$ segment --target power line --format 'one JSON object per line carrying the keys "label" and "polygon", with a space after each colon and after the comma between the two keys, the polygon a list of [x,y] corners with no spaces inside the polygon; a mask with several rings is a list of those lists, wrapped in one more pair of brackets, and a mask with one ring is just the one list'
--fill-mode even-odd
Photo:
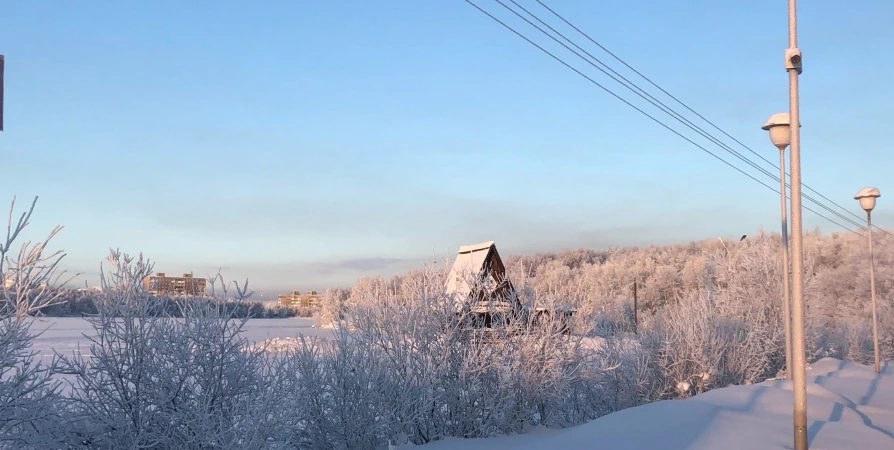
{"label": "power line", "polygon": [[[714,123],[706,118],[682,101],[664,89],[648,77],[637,70],[621,58],[612,52],[576,26],[560,14],[548,6],[541,0],[534,0],[540,5],[602,50],[666,95],[711,126],[777,170],[780,170],[779,166],[752,149],[748,146],[731,135]],[[812,192],[833,205],[862,221],[863,218],[849,209],[844,207],[804,183],[803,188]],[[880,230],[888,236],[892,234],[877,226],[873,225],[874,228]],[[523,9],[525,9],[512,0],[510,0]],[[859,228],[865,228],[861,224]],[[819,203],[811,199],[815,203]]]}
{"label": "power line", "polygon": [[[470,0],[464,0],[470,5],[524,40],[541,51],[576,73],[591,83],[653,121],[683,139],[720,161],[737,171],[774,192],[780,194],[778,190],[758,179],[731,163],[727,161],[661,121],[625,99],[606,87],[585,74],[548,50],[547,50],[495,16],[482,8],[474,2]],[[860,236],[861,234],[831,219],[812,209],[805,206],[803,208],[846,230],[850,231]],[[594,65],[596,67],[611,77],[607,72]],[[502,6],[509,7],[497,0]],[[537,26],[529,21],[527,22],[536,27]],[[576,54],[578,54],[566,46],[564,46]],[[579,54],[578,56],[589,62]],[[779,177],[773,177],[778,181]],[[625,85],[629,90],[631,88]],[[615,81],[621,82],[615,79]],[[697,129],[698,127],[693,125]],[[710,139],[710,137],[704,136]]]}
{"label": "power line", "polygon": [[[508,0],[520,9],[594,60],[599,66],[565,44],[523,16],[500,0],[494,0],[499,4],[536,29],[612,79],[622,85],[635,94],[647,101],[689,128],[738,158],[747,164],[761,172],[775,181],[779,182],[779,177],[763,168],[681,115],[665,104],[640,88],[634,83],[585,50],[534,14],[522,6],[514,0]],[[860,229],[865,228],[860,224],[807,195],[801,195],[806,199]],[[778,170],[778,166],[773,166]]]}
{"label": "power line", "polygon": [[[496,0],[500,4],[581,58],[652,104],[713,142],[778,182],[779,178],[751,161],[689,121],[647,93],[584,50],[584,52],[611,71],[631,84],[633,88],[625,84],[576,52],[560,41],[534,24],[500,1]],[[564,65],[642,114],[711,155],[757,182],[767,187],[774,192],[779,193],[779,191],[758,180],[751,175],[719,157],[632,104],[604,86],[584,74],[554,54],[548,51],[471,1],[466,1],[475,8]],[[826,210],[861,229],[865,227],[833,210],[809,196],[804,197]],[[533,17],[580,49],[576,44],[541,20],[514,1],[510,0]],[[854,232],[847,227],[823,215],[812,209],[805,208],[832,223],[847,230]],[[634,90],[635,87],[653,100],[650,100]]]}
{"label": "power line", "polygon": [[476,4],[470,0],[464,0],[529,43],[542,51],[601,89],[629,106],[668,130],[704,151],[710,155],[755,181],[771,189],[773,188],[750,174],[733,165],[714,153],[688,138],[628,101],[580,71],[520,33],[516,30],[481,8]]}

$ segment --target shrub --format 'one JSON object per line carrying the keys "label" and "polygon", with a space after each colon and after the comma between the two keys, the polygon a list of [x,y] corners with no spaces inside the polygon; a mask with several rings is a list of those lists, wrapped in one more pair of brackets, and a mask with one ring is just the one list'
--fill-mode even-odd
{"label": "shrub", "polygon": [[[182,449],[216,448],[377,449],[390,444],[422,444],[447,437],[482,437],[527,431],[531,426],[568,427],[621,409],[661,399],[686,397],[726,385],[755,383],[777,374],[785,367],[778,238],[760,233],[741,242],[710,241],[663,247],[612,249],[600,252],[579,250],[506,259],[521,303],[550,310],[572,304],[578,311],[571,334],[553,315],[538,321],[499,322],[487,329],[469,329],[464,310],[443,289],[450,264],[435,263],[402,276],[361,278],[351,289],[329,289],[315,322],[338,324],[331,339],[298,338],[295,347],[281,353],[249,344],[242,332],[248,318],[313,313],[309,310],[269,309],[249,301],[248,284],[227,283],[219,273],[212,280],[210,299],[151,297],[141,288],[141,279],[153,271],[149,261],[111,250],[111,270],[102,274],[102,291],[89,296],[64,293],[54,283],[60,252],[45,257],[46,241],[23,249],[16,260],[5,256],[30,215],[30,210],[15,227],[10,217],[10,237],[0,248],[0,276],[14,281],[0,297],[0,445],[13,448],[111,449],[116,448]],[[865,263],[863,241],[853,236],[808,234],[808,349],[810,360],[828,356],[871,362],[872,350],[865,276],[856,268]],[[87,310],[94,334],[84,352],[58,356],[51,366],[41,365],[31,350],[31,314],[70,314]],[[881,242],[878,269],[881,350],[884,357],[894,356],[894,320],[891,258]],[[637,282],[640,310],[632,311],[632,282]],[[64,387],[51,376],[66,376]]]}
{"label": "shrub", "polygon": [[160,300],[149,296],[140,288],[140,280],[151,272],[151,265],[143,260],[112,252],[109,259],[117,268],[109,277],[103,277],[103,295],[99,298],[99,316],[88,318],[97,336],[90,337],[88,354],[59,355],[58,372],[71,377],[71,393],[66,399],[66,419],[59,439],[70,447],[98,449],[136,448],[179,449],[229,448],[238,449],[265,448],[274,431],[268,411],[276,409],[275,397],[263,370],[266,360],[261,350],[246,350],[248,342],[240,334],[247,319],[234,317],[227,301],[219,303],[181,301],[180,320],[154,313]]}
{"label": "shrub", "polygon": [[52,286],[60,281],[66,272],[58,270],[58,264],[65,255],[62,251],[48,253],[47,248],[52,238],[61,231],[61,227],[54,228],[46,239],[32,244],[28,242],[21,246],[17,256],[11,253],[14,243],[28,225],[37,201],[36,197],[28,211],[14,221],[15,197],[10,208],[5,241],[0,241],[0,447],[11,448],[41,447],[47,442],[41,432],[58,417],[59,384],[51,378],[51,367],[42,365],[31,348],[32,339],[38,334],[31,331],[32,323],[27,317],[57,303],[58,298]]}

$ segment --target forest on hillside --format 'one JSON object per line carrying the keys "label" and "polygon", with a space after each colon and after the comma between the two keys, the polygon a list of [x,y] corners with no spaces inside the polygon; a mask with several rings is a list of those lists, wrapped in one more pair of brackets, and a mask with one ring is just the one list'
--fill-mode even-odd
{"label": "forest on hillside", "polygon": [[[632,317],[634,282],[636,287],[640,320],[647,320],[660,311],[708,292],[738,303],[756,302],[769,306],[782,304],[782,248],[780,235],[759,230],[743,239],[716,238],[679,244],[630,247],[615,247],[599,250],[581,248],[524,255],[514,254],[504,258],[507,274],[517,288],[521,299],[528,302],[567,304],[578,309],[583,328],[605,325],[629,327]],[[865,336],[871,323],[868,239],[864,235],[853,232],[823,234],[818,228],[804,234],[806,320],[815,341],[827,339],[829,335],[842,334]],[[433,261],[428,267],[389,277],[375,276],[361,278],[352,287],[327,290],[325,297],[330,310],[384,295],[407,296],[433,271],[444,277],[450,268],[450,260]],[[894,354],[894,236],[885,230],[875,233],[874,249],[880,335],[887,355]],[[324,312],[325,320],[331,320],[332,314]]]}
{"label": "forest on hillside", "polygon": [[[250,342],[244,333],[249,318],[231,305],[247,305],[247,282],[233,294],[200,302],[151,296],[141,288],[141,280],[153,271],[150,260],[112,250],[102,278],[102,290],[94,294],[95,315],[87,317],[93,336],[74,354],[55,353],[47,363],[34,348],[33,316],[59,303],[61,291],[52,288],[60,253],[42,254],[45,242],[25,246],[0,273],[18,281],[0,292],[0,373],[18,374],[0,381],[0,448],[34,449],[203,448],[375,450],[405,443],[423,444],[449,437],[473,438],[522,433],[536,426],[559,428],[580,424],[614,412],[660,400],[686,398],[722,387],[757,383],[786,374],[779,235],[760,232],[743,240],[713,239],[678,245],[564,251],[507,257],[504,262],[522,303],[538,305],[570,305],[577,309],[570,334],[561,322],[498,324],[486,330],[469,327],[444,287],[451,260],[436,261],[401,276],[360,278],[351,288],[326,290],[319,323],[332,323],[331,337],[296,336],[292,346],[281,348]],[[806,237],[807,362],[826,357],[868,363],[872,361],[867,245],[862,235],[808,233]],[[891,241],[881,238],[877,243],[880,348],[883,359],[894,357]],[[632,296],[634,282],[640,303],[634,315]],[[0,257],[13,247],[7,238]]]}

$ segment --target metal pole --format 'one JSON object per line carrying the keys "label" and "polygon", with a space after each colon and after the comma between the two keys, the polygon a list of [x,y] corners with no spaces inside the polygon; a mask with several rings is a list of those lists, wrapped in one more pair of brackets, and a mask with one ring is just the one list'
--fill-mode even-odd
{"label": "metal pole", "polygon": [[638,334],[638,306],[637,285],[637,281],[638,280],[634,279],[633,290],[633,305],[634,327],[634,332]]}
{"label": "metal pole", "polygon": [[876,374],[880,372],[880,360],[879,345],[877,327],[876,291],[875,282],[874,261],[871,215],[871,211],[867,210],[867,219],[869,243],[870,271],[871,306],[872,310],[872,324],[874,351],[875,369]]}
{"label": "metal pole", "polygon": [[3,107],[4,101],[3,103],[4,93],[4,69],[5,59],[4,55],[0,55],[0,131],[3,131]]}
{"label": "metal pole", "polygon": [[[791,200],[792,222],[792,337],[792,371],[794,443],[794,450],[808,450],[806,374],[804,291],[804,264],[802,210],[802,191],[800,149],[800,126],[799,113],[798,68],[788,68],[791,139]],[[797,49],[797,35],[796,0],[788,0],[789,50]],[[796,66],[800,67],[800,59]]]}
{"label": "metal pole", "polygon": [[792,350],[791,346],[792,342],[791,329],[791,306],[790,297],[791,289],[790,285],[789,240],[788,232],[786,184],[785,161],[785,146],[780,149],[780,183],[781,205],[783,260],[783,309],[785,344],[785,370],[786,378],[791,378],[792,362]]}

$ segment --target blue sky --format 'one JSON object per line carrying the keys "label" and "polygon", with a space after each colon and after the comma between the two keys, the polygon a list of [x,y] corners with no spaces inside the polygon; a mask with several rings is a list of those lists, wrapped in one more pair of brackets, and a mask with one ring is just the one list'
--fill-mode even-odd
{"label": "blue sky", "polygon": [[[459,245],[494,239],[505,253],[667,242],[747,233],[777,227],[778,196],[628,108],[460,0],[228,1],[102,1],[77,2],[1,0],[0,52],[6,55],[6,131],[0,134],[0,192],[24,200],[41,195],[28,238],[36,238],[58,223],[66,227],[55,243],[68,252],[67,264],[91,284],[109,247],[146,254],[160,271],[208,273],[221,266],[228,277],[248,277],[258,290],[305,289],[348,284],[365,273],[399,273],[429,257],[450,255]],[[774,111],[787,109],[787,87],[781,54],[787,45],[785,1],[742,2],[647,0],[604,2],[557,0],[546,2],[644,74],[771,161],[778,155],[759,126]],[[799,37],[806,67],[801,82],[804,182],[832,199],[859,212],[851,196],[865,184],[877,184],[884,193],[894,165],[891,85],[894,2],[870,0],[847,6],[836,0],[817,0],[800,4]],[[561,49],[491,0],[475,1],[551,49]],[[566,51],[560,56],[629,99],[633,95]],[[880,225],[894,226],[894,211],[882,198],[875,218]],[[806,225],[834,232],[840,228],[806,212]],[[540,13],[534,1],[518,1]]]}

